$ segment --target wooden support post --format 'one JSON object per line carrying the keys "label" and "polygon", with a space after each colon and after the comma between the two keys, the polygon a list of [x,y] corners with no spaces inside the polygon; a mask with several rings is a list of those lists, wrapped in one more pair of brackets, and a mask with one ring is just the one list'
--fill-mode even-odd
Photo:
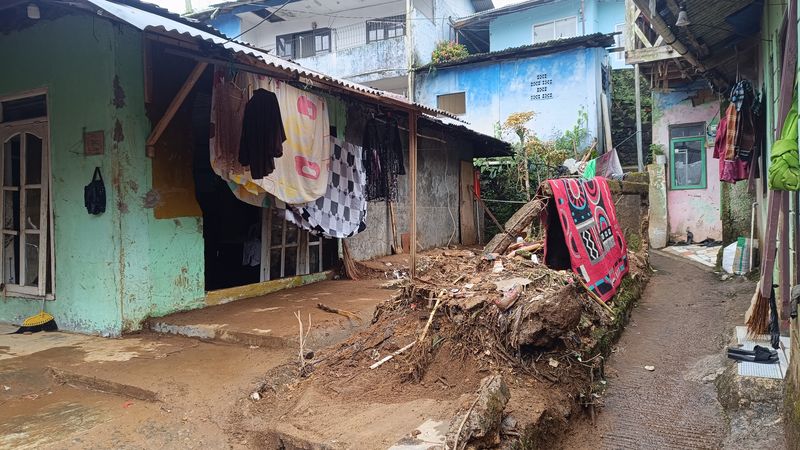
{"label": "wooden support post", "polygon": [[644,172],[644,161],[642,132],[641,105],[640,78],[640,68],[639,64],[635,64],[634,68],[635,86],[635,97],[636,119],[636,139],[638,163],[638,172]]}
{"label": "wooden support post", "polygon": [[152,158],[154,155],[154,147],[160,137],[167,127],[187,96],[194,86],[208,65],[207,62],[199,61],[195,66],[180,89],[172,100],[164,114],[153,129],[146,142],[147,156]]}
{"label": "wooden support post", "polygon": [[602,114],[604,133],[605,143],[604,148],[602,153],[606,153],[610,152],[613,148],[611,128],[610,115],[610,111],[608,99],[605,93],[601,93],[601,104]]}
{"label": "wooden support post", "polygon": [[408,128],[409,130],[409,142],[408,146],[409,150],[409,185],[410,219],[409,227],[410,237],[410,271],[412,280],[416,278],[417,229],[417,204],[416,200],[417,170],[417,125],[418,111],[410,111]]}

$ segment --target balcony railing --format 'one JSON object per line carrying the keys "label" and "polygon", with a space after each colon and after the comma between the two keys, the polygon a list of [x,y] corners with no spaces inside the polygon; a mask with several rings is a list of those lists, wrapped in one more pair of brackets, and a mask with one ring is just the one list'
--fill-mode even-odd
{"label": "balcony railing", "polygon": [[398,15],[389,17],[380,18],[335,28],[327,28],[280,36],[277,39],[277,51],[279,55],[298,59],[320,55],[364,46],[370,43],[405,37],[406,30],[405,15]]}

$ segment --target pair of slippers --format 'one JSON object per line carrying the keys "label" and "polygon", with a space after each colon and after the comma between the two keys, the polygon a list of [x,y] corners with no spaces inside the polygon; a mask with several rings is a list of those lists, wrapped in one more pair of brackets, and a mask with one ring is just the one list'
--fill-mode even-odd
{"label": "pair of slippers", "polygon": [[728,347],[727,352],[728,358],[738,361],[759,363],[762,364],[775,364],[779,362],[777,351],[761,346],[757,345],[751,350],[747,350],[740,348]]}

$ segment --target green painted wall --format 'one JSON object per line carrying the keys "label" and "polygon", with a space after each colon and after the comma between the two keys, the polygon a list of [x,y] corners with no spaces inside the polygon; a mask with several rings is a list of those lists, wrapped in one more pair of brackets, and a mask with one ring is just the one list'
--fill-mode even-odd
{"label": "green painted wall", "polygon": [[[0,58],[6,67],[15,67],[0,78],[0,96],[47,87],[52,159],[52,188],[55,220],[56,284],[55,301],[47,302],[46,310],[53,314],[62,329],[113,336],[138,328],[145,317],[201,306],[204,295],[202,224],[199,218],[157,220],[142,199],[152,187],[150,160],[145,157],[144,143],[150,129],[143,102],[142,33],[130,27],[87,15],[70,15],[51,21],[42,21],[29,28],[0,36]],[[99,216],[88,216],[83,205],[83,186],[89,182],[95,165],[101,167],[105,180],[108,200],[106,213]],[[16,323],[40,310],[41,301],[16,298],[0,298],[0,321]],[[83,129],[105,131],[105,156],[84,156],[82,138]],[[114,106],[114,76],[124,97],[124,105]]]}

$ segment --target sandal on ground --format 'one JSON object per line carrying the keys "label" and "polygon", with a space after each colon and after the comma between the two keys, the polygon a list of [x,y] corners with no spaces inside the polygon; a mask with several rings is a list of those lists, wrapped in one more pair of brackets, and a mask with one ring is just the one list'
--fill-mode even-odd
{"label": "sandal on ground", "polygon": [[738,361],[746,362],[750,362],[764,364],[774,364],[779,362],[779,359],[777,355],[768,355],[763,353],[754,355],[746,355],[734,353],[729,352],[727,356],[731,359]]}
{"label": "sandal on ground", "polygon": [[729,346],[727,350],[729,354],[749,355],[753,356],[761,354],[763,355],[772,356],[777,355],[777,351],[769,348],[757,345],[751,350],[747,350],[743,348],[730,347]]}

